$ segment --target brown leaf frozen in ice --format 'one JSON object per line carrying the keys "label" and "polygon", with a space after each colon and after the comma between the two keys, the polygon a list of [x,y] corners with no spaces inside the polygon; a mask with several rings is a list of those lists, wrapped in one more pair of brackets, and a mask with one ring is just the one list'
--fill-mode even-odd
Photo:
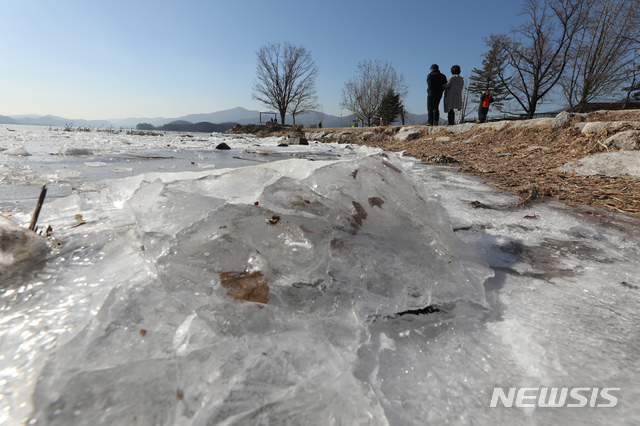
{"label": "brown leaf frozen in ice", "polygon": [[219,275],[222,286],[227,289],[227,294],[236,300],[241,300],[266,304],[269,299],[269,291],[268,280],[260,271],[251,273],[247,272],[220,272]]}

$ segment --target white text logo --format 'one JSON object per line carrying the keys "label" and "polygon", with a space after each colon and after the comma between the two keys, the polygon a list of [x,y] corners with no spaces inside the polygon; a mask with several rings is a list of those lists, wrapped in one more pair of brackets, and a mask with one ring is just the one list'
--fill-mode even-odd
{"label": "white text logo", "polygon": [[509,388],[507,394],[503,388],[494,388],[492,397],[490,407],[494,408],[498,406],[498,400],[504,407],[533,408],[535,407],[546,408],[566,407],[571,408],[589,407],[608,408],[615,407],[617,403],[617,397],[610,393],[620,390],[622,388],[546,388]]}

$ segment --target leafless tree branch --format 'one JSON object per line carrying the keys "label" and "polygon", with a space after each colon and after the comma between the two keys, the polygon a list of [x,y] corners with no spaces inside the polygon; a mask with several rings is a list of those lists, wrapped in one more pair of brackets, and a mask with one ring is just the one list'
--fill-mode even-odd
{"label": "leafless tree branch", "polygon": [[636,39],[640,38],[640,12],[638,5],[628,0],[586,0],[588,13],[585,25],[579,32],[572,47],[568,69],[571,71],[566,74],[561,83],[564,95],[570,107],[582,112],[587,103],[603,96],[611,96],[618,92],[620,86],[624,79],[629,65],[634,60],[633,49],[637,47]]}
{"label": "leafless tree branch", "polygon": [[384,96],[390,89],[399,95],[401,100],[405,98],[408,92],[408,86],[405,84],[403,75],[397,73],[391,64],[387,62],[365,60],[358,63],[358,70],[356,76],[346,82],[342,90],[342,96],[341,107],[350,111],[356,115],[358,119],[369,126],[376,115]]}
{"label": "leafless tree branch", "polygon": [[282,44],[271,44],[261,47],[257,54],[257,77],[253,87],[253,98],[261,102],[267,106],[275,109],[280,113],[281,121],[284,125],[286,113],[290,112],[294,115],[314,106],[316,101],[315,79],[318,73],[317,68],[309,52],[303,46],[294,46],[286,42]]}

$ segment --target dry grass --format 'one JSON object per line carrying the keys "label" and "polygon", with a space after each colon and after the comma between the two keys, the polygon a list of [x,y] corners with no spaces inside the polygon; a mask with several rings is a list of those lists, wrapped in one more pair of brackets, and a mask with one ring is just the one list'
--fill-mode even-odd
{"label": "dry grass", "polygon": [[[537,199],[547,197],[562,201],[568,204],[581,204],[640,216],[640,180],[631,178],[586,177],[558,172],[557,168],[570,161],[576,161],[588,155],[607,151],[604,141],[614,133],[606,130],[595,134],[583,134],[572,125],[579,121],[640,121],[640,110],[632,111],[602,112],[594,113],[585,118],[576,117],[561,128],[553,129],[550,124],[517,128],[513,122],[499,130],[476,127],[469,131],[457,135],[443,131],[429,136],[427,127],[422,127],[422,137],[403,143],[392,139],[400,127],[375,128],[322,129],[336,134],[346,130],[353,131],[346,137],[342,137],[341,142],[379,147],[389,151],[404,151],[404,155],[413,156],[427,162],[445,157],[455,159],[457,163],[441,163],[460,168],[464,172],[484,178],[488,182],[502,189],[514,192],[521,196],[521,203],[529,203]],[[449,141],[436,140],[441,136],[451,137]]]}

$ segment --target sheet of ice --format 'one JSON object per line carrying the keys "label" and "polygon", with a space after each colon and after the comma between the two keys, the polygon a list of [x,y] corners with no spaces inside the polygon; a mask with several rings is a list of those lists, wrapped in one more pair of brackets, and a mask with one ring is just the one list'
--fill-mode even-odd
{"label": "sheet of ice", "polygon": [[[170,134],[157,137],[56,131],[52,129],[0,127],[0,147],[23,146],[31,157],[4,156],[1,211],[25,226],[41,183],[62,180],[66,186],[46,202],[39,222],[54,229],[45,261],[25,267],[2,282],[0,330],[0,423],[87,424],[427,424],[569,424],[638,423],[640,338],[639,222],[633,218],[548,203],[516,209],[516,199],[449,168],[422,165],[400,155],[344,146],[276,147],[280,140]],[[489,408],[493,387],[620,387],[616,408]],[[91,150],[93,155],[60,155],[59,145]],[[232,145],[231,153],[213,149],[221,139]],[[115,167],[131,167],[131,177],[114,173]],[[427,316],[405,312],[433,305]],[[491,208],[474,208],[476,200]],[[81,174],[54,174],[69,169]]]}

